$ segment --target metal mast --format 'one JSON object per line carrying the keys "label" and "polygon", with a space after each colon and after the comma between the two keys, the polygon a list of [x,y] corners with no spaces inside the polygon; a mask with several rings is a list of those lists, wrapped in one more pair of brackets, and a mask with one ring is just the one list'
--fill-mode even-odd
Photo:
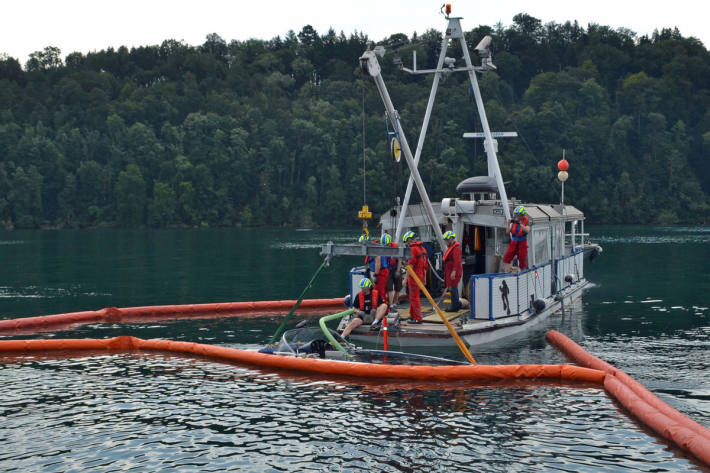
{"label": "metal mast", "polygon": [[[414,168],[417,168],[421,154],[436,94],[442,73],[462,71],[467,71],[469,76],[483,130],[484,143],[487,159],[488,175],[495,179],[506,218],[511,219],[507,195],[498,163],[496,152],[496,142],[492,137],[475,72],[478,70],[483,71],[496,68],[492,63],[488,49],[490,37],[484,38],[476,49],[483,59],[483,66],[476,68],[472,64],[469,52],[458,17],[451,18],[447,16],[448,24],[442,43],[436,69],[432,70],[417,70],[415,61],[414,69],[402,68],[407,72],[415,74],[435,73],[413,162]],[[459,39],[464,56],[466,67],[460,68],[455,68],[453,59],[445,57],[450,39]],[[412,187],[415,181],[414,172],[411,172],[396,228],[396,240],[400,239],[404,220],[411,195]],[[437,226],[435,220],[431,220],[433,226]],[[375,61],[377,60],[374,54],[371,54]],[[425,206],[431,205],[425,202]],[[408,161],[411,171],[412,167]],[[443,68],[446,62],[447,67]],[[420,192],[424,200],[424,195]]]}
{"label": "metal mast", "polygon": [[425,187],[422,181],[403,130],[401,126],[398,113],[395,109],[388,92],[381,74],[381,69],[375,51],[368,50],[360,58],[361,69],[366,73],[373,77],[385,107],[388,119],[392,125],[394,130],[398,133],[404,155],[411,173],[410,178],[414,180],[425,207],[426,212],[434,230],[436,236],[441,248],[446,248],[443,237]]}

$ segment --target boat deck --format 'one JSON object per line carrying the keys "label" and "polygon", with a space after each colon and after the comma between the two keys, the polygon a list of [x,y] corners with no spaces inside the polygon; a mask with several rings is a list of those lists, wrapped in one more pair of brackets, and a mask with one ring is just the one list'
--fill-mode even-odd
{"label": "boat deck", "polygon": [[[544,298],[545,308],[539,312],[526,311],[508,316],[498,317],[494,320],[481,318],[475,319],[471,318],[469,308],[463,308],[457,312],[444,312],[456,332],[468,345],[490,343],[520,332],[544,319],[551,314],[560,310],[581,296],[582,290],[588,283],[584,279],[569,286],[553,297]],[[420,324],[411,324],[408,303],[388,313],[388,337],[391,344],[402,346],[433,346],[454,343],[453,339],[446,326],[428,301],[422,300],[422,313],[424,322]],[[351,339],[366,342],[379,342],[383,337],[383,329],[371,330],[369,324],[363,324],[350,334]]]}
{"label": "boat deck", "polygon": [[[395,309],[391,309],[387,316],[388,324],[388,330],[391,335],[401,335],[416,336],[416,334],[420,334],[424,336],[433,336],[450,337],[448,329],[437,312],[427,300],[422,300],[421,303],[423,323],[419,324],[413,324],[409,323],[411,317],[409,303],[406,301],[397,305]],[[470,308],[466,307],[456,312],[447,312],[442,309],[444,314],[455,329],[460,330],[465,319],[467,324],[475,323],[488,324],[489,320],[479,320],[477,321],[470,319]],[[351,333],[356,336],[375,337],[379,336],[379,330],[375,331],[371,330],[368,324],[363,324]],[[449,304],[443,304],[444,307]]]}

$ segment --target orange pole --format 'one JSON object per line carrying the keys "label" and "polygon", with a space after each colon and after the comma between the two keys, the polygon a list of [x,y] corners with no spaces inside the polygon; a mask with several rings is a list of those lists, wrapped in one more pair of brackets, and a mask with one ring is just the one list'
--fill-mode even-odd
{"label": "orange pole", "polygon": [[446,317],[436,303],[422,282],[416,274],[410,265],[406,265],[406,269],[411,277],[420,288],[439,315],[462,352],[473,365],[477,364],[475,360],[467,348]]}
{"label": "orange pole", "polygon": [[383,336],[384,350],[387,351],[388,349],[388,335],[387,318],[387,314],[385,314],[382,320],[383,332]]}

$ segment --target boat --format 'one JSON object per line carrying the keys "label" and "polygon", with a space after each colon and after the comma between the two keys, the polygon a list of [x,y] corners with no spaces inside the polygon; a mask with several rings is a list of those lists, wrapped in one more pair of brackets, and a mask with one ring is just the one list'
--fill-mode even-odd
{"label": "boat", "polygon": [[[391,150],[396,161],[403,156],[411,173],[402,204],[391,208],[380,217],[378,227],[401,244],[401,236],[411,229],[428,250],[430,270],[428,275],[429,289],[435,292],[442,288],[432,281],[442,264],[443,232],[452,230],[463,249],[463,277],[458,290],[468,307],[445,315],[458,335],[470,346],[492,343],[525,332],[557,311],[563,311],[578,299],[589,283],[584,274],[585,256],[593,258],[602,252],[602,247],[590,241],[584,227],[585,216],[581,210],[564,202],[564,183],[568,176],[569,165],[564,155],[558,163],[558,179],[563,183],[560,203],[525,202],[508,198],[498,162],[498,138],[516,138],[516,132],[491,132],[476,75],[495,70],[490,49],[491,37],[485,36],[474,50],[481,59],[481,66],[473,65],[460,22],[461,18],[451,16],[447,6],[447,22],[436,69],[417,69],[415,52],[412,70],[398,63],[402,70],[411,74],[435,74],[415,153],[409,147],[403,127],[383,79],[378,58],[385,55],[381,46],[366,50],[359,60],[363,73],[373,79],[384,104]],[[482,132],[462,133],[462,138],[483,139],[488,171],[488,175],[465,177],[456,188],[458,195],[432,204],[417,169],[440,79],[444,76],[456,72],[468,73]],[[451,344],[453,335],[432,308],[423,307],[424,324],[407,324],[409,309],[405,306],[390,310],[387,317],[390,344],[402,346],[433,346]],[[509,242],[506,229],[514,209],[523,205],[533,224],[528,236],[528,268],[504,273],[501,258]],[[365,241],[357,245],[324,245],[321,252],[326,258],[336,255],[354,255],[408,257],[408,248],[387,248]],[[383,335],[364,324],[349,335],[353,340],[377,342]],[[363,266],[350,269],[350,307],[359,291],[359,281],[367,275]],[[455,59],[446,56],[449,43],[459,40],[465,64],[456,68]],[[409,203],[414,184],[419,192],[421,203]],[[338,327],[342,330],[349,321],[345,318]],[[364,205],[359,218],[370,212]]]}

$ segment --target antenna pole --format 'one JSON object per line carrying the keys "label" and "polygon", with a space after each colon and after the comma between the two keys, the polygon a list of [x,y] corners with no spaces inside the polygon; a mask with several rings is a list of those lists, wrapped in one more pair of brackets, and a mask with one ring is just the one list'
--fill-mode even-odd
{"label": "antenna pole", "polygon": [[485,136],[484,147],[487,155],[488,173],[495,178],[504,212],[507,220],[511,220],[510,210],[507,195],[496,155],[495,142],[492,137],[481,94],[466,42],[460,25],[459,18],[451,18],[449,25],[450,30],[458,32],[461,45],[464,55],[470,81],[472,86],[482,128]]}

